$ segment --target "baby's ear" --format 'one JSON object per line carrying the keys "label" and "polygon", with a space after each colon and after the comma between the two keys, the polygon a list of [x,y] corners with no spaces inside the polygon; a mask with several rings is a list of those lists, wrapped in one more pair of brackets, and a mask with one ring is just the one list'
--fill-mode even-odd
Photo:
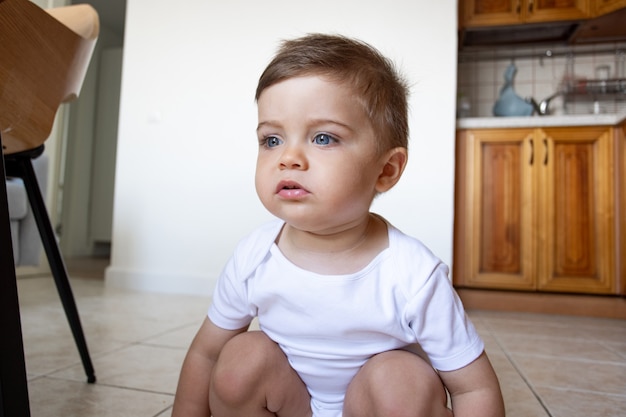
{"label": "baby's ear", "polygon": [[376,185],[376,191],[379,193],[384,193],[393,187],[399,180],[406,166],[408,156],[407,149],[403,147],[398,147],[387,151],[383,157],[384,161],[383,168],[378,178]]}

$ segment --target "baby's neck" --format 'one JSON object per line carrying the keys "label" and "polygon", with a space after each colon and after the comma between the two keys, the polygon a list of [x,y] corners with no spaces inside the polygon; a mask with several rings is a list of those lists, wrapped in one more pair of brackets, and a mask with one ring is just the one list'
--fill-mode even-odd
{"label": "baby's neck", "polygon": [[333,275],[348,274],[357,272],[366,266],[383,250],[388,247],[388,235],[386,223],[379,217],[369,214],[364,220],[339,231],[328,233],[316,233],[300,230],[286,224],[277,242],[283,254],[292,262],[303,269],[322,274]]}

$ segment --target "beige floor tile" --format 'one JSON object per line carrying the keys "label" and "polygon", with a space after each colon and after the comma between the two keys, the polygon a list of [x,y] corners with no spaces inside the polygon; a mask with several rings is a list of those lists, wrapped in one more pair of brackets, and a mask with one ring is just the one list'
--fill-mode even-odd
{"label": "beige floor tile", "polygon": [[626,343],[622,343],[608,342],[602,341],[601,343],[608,349],[612,351],[617,355],[624,361],[626,361]]}
{"label": "beige floor tile", "polygon": [[144,340],[143,344],[184,349],[188,349],[201,324],[201,319],[197,324],[189,325]]}
{"label": "beige floor tile", "polygon": [[[33,307],[21,308],[22,330],[27,372],[32,375],[43,375],[80,362],[79,354],[66,317],[60,306],[55,308],[48,305],[42,305]],[[89,351],[92,357],[121,347],[128,343],[121,343],[112,338],[100,337],[92,331],[96,326],[81,318]]]}
{"label": "beige floor tile", "polygon": [[505,355],[501,353],[499,354],[491,354],[490,359],[499,380],[505,405],[506,413],[507,417],[547,417],[548,415],[532,391],[518,373]]}
{"label": "beige floor tile", "polygon": [[31,417],[144,417],[151,417],[168,408],[173,402],[173,396],[119,388],[96,384],[90,384],[44,377],[29,382],[29,393],[31,413]]}
{"label": "beige floor tile", "polygon": [[602,340],[606,342],[626,344],[626,321],[618,322],[617,321],[613,323],[603,323],[597,326],[581,326],[583,337],[596,340]]}
{"label": "beige floor tile", "polygon": [[620,395],[626,394],[626,364],[611,362],[590,361],[541,357],[529,355],[512,354],[513,360],[520,371],[530,382],[532,387],[544,387],[575,390]]}
{"label": "beige floor tile", "polygon": [[504,386],[502,392],[505,405],[506,417],[555,417],[548,414],[548,413],[530,389],[525,385],[515,383]]}
{"label": "beige floor tile", "polygon": [[566,390],[562,390],[546,387],[538,387],[538,392],[553,417],[623,417],[626,413],[626,392],[623,396]]}
{"label": "beige floor tile", "polygon": [[619,320],[551,315],[514,313],[478,312],[476,314],[492,333],[503,334],[520,334],[537,336],[558,337],[589,340],[590,339],[610,341],[617,343],[626,343],[626,321]]}
{"label": "beige floor tile", "polygon": [[136,317],[129,319],[130,316],[126,316],[116,313],[103,313],[108,315],[106,318],[94,318],[93,320],[88,316],[83,319],[83,326],[89,345],[96,345],[100,343],[113,342],[125,344],[146,340],[161,335],[178,328],[188,323],[175,322],[170,319],[164,318],[161,321],[156,318],[149,319],[142,317]]}
{"label": "beige floor tile", "polygon": [[490,334],[480,334],[481,337],[485,345],[485,349],[486,353],[490,356],[493,354],[499,354],[504,353],[498,341],[495,337]]}
{"label": "beige floor tile", "polygon": [[[96,353],[117,348],[122,344],[131,343],[160,335],[188,324],[200,322],[205,315],[209,300],[205,297],[184,296],[123,291],[104,287],[100,281],[75,279],[72,283],[81,321],[90,350]],[[26,341],[33,334],[48,338],[59,331],[69,334],[69,327],[53,284],[49,278],[19,280],[21,297],[27,299],[21,305],[24,337]]]}
{"label": "beige floor tile", "polygon": [[548,317],[541,321],[531,321],[524,319],[508,319],[504,318],[488,319],[487,326],[493,334],[509,334],[532,335],[536,337],[557,337],[573,339],[583,339],[584,335],[579,327],[574,327],[551,319]]}
{"label": "beige floor tile", "polygon": [[158,417],[171,417],[172,409],[170,408],[155,416]]}
{"label": "beige floor tile", "polygon": [[[98,379],[95,385],[86,385],[84,371],[51,277],[18,279],[18,284],[31,403],[33,417],[48,416],[115,417],[170,417],[173,397],[182,361],[192,339],[206,314],[209,300],[205,297],[144,293],[106,287],[97,274],[103,264],[90,265],[81,261],[76,270],[88,279],[72,278],[72,285]],[[626,321],[590,318],[473,310],[468,313],[485,343],[486,349],[501,384],[508,417],[564,417],[621,416],[626,407]],[[250,328],[259,329],[256,321]]]}
{"label": "beige floor tile", "polygon": [[550,356],[563,359],[567,358],[603,361],[620,361],[624,359],[614,351],[605,346],[597,339],[576,339],[562,338],[544,336],[538,337],[526,335],[505,333],[498,336],[498,340],[506,351],[514,353],[532,353],[532,355],[545,356]]}
{"label": "beige floor tile", "polygon": [[[25,332],[24,343],[25,359],[27,372],[31,376],[44,375],[72,366],[82,364],[76,345],[72,336],[69,332],[62,337],[48,337],[47,334],[30,334]],[[92,345],[97,345],[93,339],[87,338],[92,361],[104,352],[109,350],[98,349],[91,349]],[[109,349],[118,349],[124,345],[107,342],[105,346]]]}
{"label": "beige floor tile", "polygon": [[524,383],[524,381],[515,368],[511,363],[506,355],[502,353],[493,353],[488,356],[497,375],[501,385],[505,385],[515,383]]}
{"label": "beige floor tile", "polygon": [[[179,374],[186,350],[174,348],[143,345],[133,345],[97,358],[93,361],[98,384],[123,387],[173,395],[175,392]],[[74,366],[50,375],[54,377],[80,381],[84,379],[84,374],[81,366]]]}
{"label": "beige floor tile", "polygon": [[489,333],[489,329],[487,325],[481,318],[480,312],[470,311],[468,311],[467,314],[470,319],[479,333],[482,335],[488,333]]}

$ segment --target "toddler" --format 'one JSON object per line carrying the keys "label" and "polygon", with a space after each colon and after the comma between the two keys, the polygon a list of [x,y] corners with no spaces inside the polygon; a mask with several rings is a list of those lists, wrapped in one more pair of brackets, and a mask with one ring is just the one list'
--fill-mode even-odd
{"label": "toddler", "polygon": [[[259,79],[256,95],[258,107],[258,154],[255,183],[260,202],[278,219],[263,226],[241,241],[219,277],[208,315],[194,339],[183,364],[173,411],[174,417],[246,417],[269,416],[292,417],[330,417],[449,416],[503,417],[504,409],[498,381],[477,332],[468,319],[448,277],[448,268],[419,241],[406,235],[382,217],[369,211],[374,197],[392,188],[399,181],[407,162],[408,131],[407,86],[387,58],[362,41],[334,35],[314,34],[285,42]],[[248,331],[249,324],[257,316],[260,331]],[[446,389],[450,396],[449,410]]]}

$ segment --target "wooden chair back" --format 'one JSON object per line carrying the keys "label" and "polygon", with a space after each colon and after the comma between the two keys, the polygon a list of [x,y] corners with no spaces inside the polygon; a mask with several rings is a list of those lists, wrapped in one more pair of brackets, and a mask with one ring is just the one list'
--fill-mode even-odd
{"label": "wooden chair back", "polygon": [[75,99],[79,94],[99,32],[99,20],[97,12],[91,6],[83,4],[44,10],[28,0],[0,0],[0,133],[5,155],[36,148],[44,143],[50,134],[56,113],[61,103]]}

